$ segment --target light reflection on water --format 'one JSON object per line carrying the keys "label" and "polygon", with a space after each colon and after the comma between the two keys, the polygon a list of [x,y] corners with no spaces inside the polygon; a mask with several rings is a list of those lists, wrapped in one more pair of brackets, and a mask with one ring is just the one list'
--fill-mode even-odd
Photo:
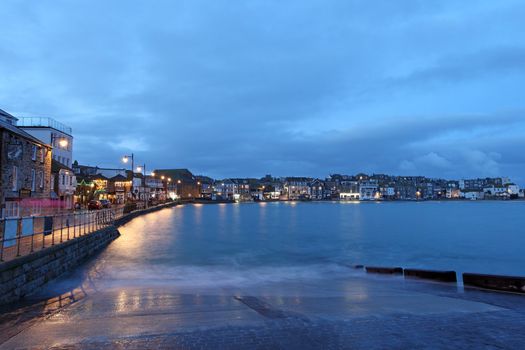
{"label": "light reflection on water", "polygon": [[[121,229],[122,236],[111,244],[100,258],[104,263],[102,279],[110,285],[165,285],[189,288],[254,286],[282,284],[300,281],[317,281],[342,278],[353,272],[347,265],[355,264],[396,266],[521,275],[525,274],[525,258],[521,250],[525,243],[525,232],[521,223],[521,214],[525,208],[525,202],[471,202],[385,203],[266,203],[199,205],[185,205],[137,218]],[[351,299],[367,299],[367,290],[357,293],[353,285]]]}

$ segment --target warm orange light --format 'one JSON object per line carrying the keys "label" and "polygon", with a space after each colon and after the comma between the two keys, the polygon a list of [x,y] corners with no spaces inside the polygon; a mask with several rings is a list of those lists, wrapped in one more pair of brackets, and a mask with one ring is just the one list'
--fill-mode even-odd
{"label": "warm orange light", "polygon": [[65,139],[61,139],[59,142],[59,145],[64,148],[68,146],[68,140],[64,138]]}

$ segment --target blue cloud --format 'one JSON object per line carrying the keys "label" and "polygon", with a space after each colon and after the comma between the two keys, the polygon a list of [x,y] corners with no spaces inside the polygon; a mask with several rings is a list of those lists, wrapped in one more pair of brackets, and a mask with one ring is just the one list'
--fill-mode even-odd
{"label": "blue cloud", "polygon": [[521,93],[525,80],[525,47],[523,43],[525,5],[520,1],[462,3],[457,1],[426,2],[414,0],[390,1],[336,0],[328,3],[324,1],[155,1],[41,1],[29,4],[10,0],[0,3],[3,22],[0,31],[0,107],[20,116],[51,116],[74,127],[75,135],[75,158],[84,163],[117,166],[121,154],[132,151],[150,167],[184,167],[214,176],[260,176],[264,174],[325,176],[330,172],[411,172],[438,177],[458,177],[508,175],[525,184],[525,157],[520,150],[524,148],[525,106]]}

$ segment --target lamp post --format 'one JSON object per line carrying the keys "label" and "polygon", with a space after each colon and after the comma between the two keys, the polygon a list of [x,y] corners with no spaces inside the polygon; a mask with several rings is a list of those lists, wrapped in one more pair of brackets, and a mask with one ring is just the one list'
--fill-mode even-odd
{"label": "lamp post", "polygon": [[[142,165],[138,165],[136,169],[137,172],[143,174],[143,188],[144,194],[145,196],[146,186],[146,165],[144,164]],[[144,198],[145,204],[145,208],[147,205],[147,198]],[[139,190],[139,197],[140,195],[140,188]]]}
{"label": "lamp post", "polygon": [[124,163],[128,163],[128,162],[131,157],[131,173],[132,177],[131,182],[131,187],[130,189],[133,197],[133,189],[134,171],[134,155],[132,152],[131,155],[124,155],[122,158],[122,162]]}

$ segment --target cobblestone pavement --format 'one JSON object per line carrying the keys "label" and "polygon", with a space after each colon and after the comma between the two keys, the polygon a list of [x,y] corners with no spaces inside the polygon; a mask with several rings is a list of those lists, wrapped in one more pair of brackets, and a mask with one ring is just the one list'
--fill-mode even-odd
{"label": "cobblestone pavement", "polygon": [[[86,285],[72,294],[63,294],[67,298],[52,299],[43,306],[41,302],[5,312],[0,320],[0,332],[5,336],[0,341],[0,349],[386,349],[519,349],[525,342],[525,296],[496,293],[474,290],[458,290],[454,287],[420,282],[408,282],[401,279],[355,278],[330,285],[270,286],[257,290],[225,290],[215,295],[182,292],[177,290],[161,288],[119,288],[101,291]],[[299,287],[303,294],[300,298],[293,294]],[[322,288],[322,296],[313,292]]]}

